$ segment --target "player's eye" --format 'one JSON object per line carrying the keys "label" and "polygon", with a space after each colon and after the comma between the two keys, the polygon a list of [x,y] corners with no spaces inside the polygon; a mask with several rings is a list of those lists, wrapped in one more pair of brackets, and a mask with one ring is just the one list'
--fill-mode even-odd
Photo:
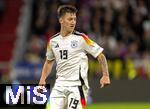
{"label": "player's eye", "polygon": [[73,18],[68,18],[69,21],[73,20],[71,19]]}

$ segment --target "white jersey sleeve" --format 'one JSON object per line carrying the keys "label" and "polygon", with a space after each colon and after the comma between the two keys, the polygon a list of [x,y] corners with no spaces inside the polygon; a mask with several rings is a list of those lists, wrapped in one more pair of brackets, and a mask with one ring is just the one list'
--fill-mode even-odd
{"label": "white jersey sleeve", "polygon": [[99,46],[99,45],[90,39],[87,35],[83,34],[82,35],[84,41],[83,42],[83,46],[84,50],[90,54],[95,58],[103,51],[103,48]]}
{"label": "white jersey sleeve", "polygon": [[47,60],[54,60],[55,59],[52,49],[52,44],[51,40],[50,40],[47,45],[47,50],[46,54]]}

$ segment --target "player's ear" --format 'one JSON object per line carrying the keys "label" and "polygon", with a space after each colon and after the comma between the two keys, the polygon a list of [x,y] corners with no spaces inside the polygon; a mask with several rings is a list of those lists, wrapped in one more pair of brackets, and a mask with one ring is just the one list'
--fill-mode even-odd
{"label": "player's ear", "polygon": [[63,21],[62,16],[60,19],[59,17],[59,22],[60,24],[64,22]]}

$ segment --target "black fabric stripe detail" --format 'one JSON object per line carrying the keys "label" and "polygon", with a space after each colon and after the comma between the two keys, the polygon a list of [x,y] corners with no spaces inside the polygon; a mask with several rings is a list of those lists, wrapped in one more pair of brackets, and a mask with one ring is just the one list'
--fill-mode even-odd
{"label": "black fabric stripe detail", "polygon": [[53,38],[57,36],[60,35],[60,32],[56,34],[51,37]]}
{"label": "black fabric stripe detail", "polygon": [[59,33],[56,34],[52,36],[49,36],[49,41],[59,35],[61,34]]}
{"label": "black fabric stripe detail", "polygon": [[83,35],[84,34],[77,31],[74,31],[73,34],[80,36],[81,36]]}
{"label": "black fabric stripe detail", "polygon": [[79,91],[81,99],[85,99],[84,93],[82,87],[83,86],[78,86]]}
{"label": "black fabric stripe detail", "polygon": [[79,68],[79,80],[81,81],[81,85],[84,85],[85,83],[81,76],[81,65]]}

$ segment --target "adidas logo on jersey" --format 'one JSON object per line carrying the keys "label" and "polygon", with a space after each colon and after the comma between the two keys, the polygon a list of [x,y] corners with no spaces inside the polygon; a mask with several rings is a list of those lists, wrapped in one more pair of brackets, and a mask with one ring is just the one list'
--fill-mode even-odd
{"label": "adidas logo on jersey", "polygon": [[56,48],[58,48],[59,47],[58,42],[55,47]]}

